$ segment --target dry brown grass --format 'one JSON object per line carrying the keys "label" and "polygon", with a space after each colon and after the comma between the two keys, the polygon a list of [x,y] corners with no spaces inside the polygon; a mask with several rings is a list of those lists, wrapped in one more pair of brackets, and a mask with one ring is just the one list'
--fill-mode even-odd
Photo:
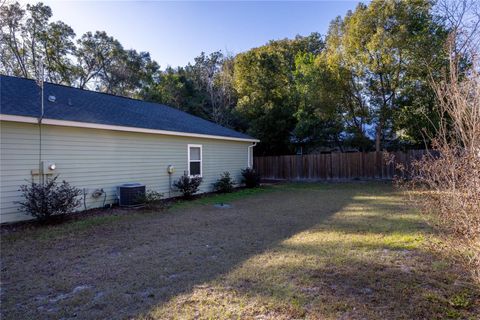
{"label": "dry brown grass", "polygon": [[[271,187],[243,196],[239,194],[209,197],[177,206],[161,214],[150,212],[126,215],[95,217],[56,226],[11,233],[2,236],[1,319],[71,319],[125,319],[339,319],[419,319],[445,318],[474,319],[480,310],[479,288],[471,283],[468,273],[450,260],[429,249],[427,244],[435,240],[423,218],[407,207],[401,194],[394,192],[389,185],[377,183],[351,184],[290,184]],[[212,204],[226,200],[234,206],[230,209],[213,209]]]}
{"label": "dry brown grass", "polygon": [[[457,51],[459,31],[451,32],[448,50],[450,59],[449,67],[442,81],[434,81],[432,85],[437,97],[438,116],[440,120],[432,140],[432,148],[422,159],[414,161],[408,168],[399,168],[406,171],[407,180],[400,179],[397,183],[411,195],[414,202],[422,211],[430,216],[430,220],[444,237],[439,249],[447,252],[458,261],[470,269],[476,281],[480,284],[480,62],[480,57],[476,47],[466,46],[472,50]],[[466,2],[462,5],[454,8],[465,10]],[[468,14],[463,11],[459,11],[459,17]]]}

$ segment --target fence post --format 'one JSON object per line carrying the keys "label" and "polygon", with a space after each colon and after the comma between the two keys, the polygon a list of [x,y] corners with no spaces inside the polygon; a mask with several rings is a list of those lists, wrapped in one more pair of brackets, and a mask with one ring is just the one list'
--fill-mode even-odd
{"label": "fence post", "polygon": [[405,152],[395,152],[395,164],[388,165],[383,163],[383,154],[379,152],[337,153],[323,154],[255,157],[253,162],[255,168],[262,178],[287,180],[292,179],[296,180],[307,179],[323,180],[342,179],[352,179],[356,178],[371,179],[393,178],[396,173],[396,164],[402,164],[407,170],[411,167],[410,163],[425,153],[423,150],[412,150]]}

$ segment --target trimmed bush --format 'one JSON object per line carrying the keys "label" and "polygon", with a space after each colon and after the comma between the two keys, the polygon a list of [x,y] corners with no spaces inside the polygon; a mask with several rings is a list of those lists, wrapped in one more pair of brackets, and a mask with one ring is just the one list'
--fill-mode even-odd
{"label": "trimmed bush", "polygon": [[235,182],[231,177],[229,172],[224,172],[218,180],[214,184],[214,190],[221,193],[229,193],[233,191]]}
{"label": "trimmed bush", "polygon": [[201,183],[203,179],[202,178],[197,176],[192,177],[188,176],[186,173],[182,176],[176,181],[173,184],[176,189],[183,194],[184,198],[191,198],[193,194],[194,194],[199,191],[198,190]]}
{"label": "trimmed bush", "polygon": [[82,203],[78,197],[82,194],[81,190],[75,187],[71,186],[68,182],[64,181],[60,184],[57,183],[58,176],[42,184],[33,182],[30,184],[23,185],[19,188],[25,201],[20,201],[17,203],[21,205],[20,210],[40,220],[46,221],[53,216],[70,213]]}
{"label": "trimmed bush", "polygon": [[260,184],[260,175],[252,168],[245,168],[247,169],[243,169],[241,173],[243,178],[242,179],[242,183],[244,183],[247,188],[255,188],[259,186]]}
{"label": "trimmed bush", "polygon": [[151,189],[146,191],[144,195],[141,195],[138,199],[138,203],[143,203],[147,209],[153,209],[159,207],[160,207],[161,201],[164,195],[161,193]]}

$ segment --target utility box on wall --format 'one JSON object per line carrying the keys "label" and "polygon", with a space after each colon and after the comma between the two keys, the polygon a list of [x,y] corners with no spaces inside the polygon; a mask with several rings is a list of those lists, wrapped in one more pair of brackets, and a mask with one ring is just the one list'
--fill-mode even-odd
{"label": "utility box on wall", "polygon": [[40,172],[40,168],[32,169],[31,171],[31,175],[33,176],[37,176],[41,174],[43,172],[44,175],[49,175],[56,174],[57,166],[55,162],[53,161],[47,160],[45,160],[40,163],[42,172],[41,170]]}
{"label": "utility box on wall", "polygon": [[56,173],[57,166],[55,162],[53,161],[48,160],[44,160],[43,162],[42,160],[42,166],[44,175],[45,174],[52,174]]}

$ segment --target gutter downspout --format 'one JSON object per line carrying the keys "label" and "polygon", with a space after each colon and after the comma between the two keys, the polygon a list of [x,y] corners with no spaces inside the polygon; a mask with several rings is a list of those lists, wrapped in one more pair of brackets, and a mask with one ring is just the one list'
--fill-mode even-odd
{"label": "gutter downspout", "polygon": [[252,145],[248,146],[248,160],[247,164],[248,168],[252,168],[253,166],[253,146],[254,148],[257,144],[257,142],[254,142]]}
{"label": "gutter downspout", "polygon": [[43,186],[44,184],[44,176],[42,158],[42,121],[44,117],[44,70],[43,61],[41,61],[39,67],[40,71],[40,76],[37,82],[41,88],[41,113],[39,119],[38,117],[39,133],[39,181]]}

